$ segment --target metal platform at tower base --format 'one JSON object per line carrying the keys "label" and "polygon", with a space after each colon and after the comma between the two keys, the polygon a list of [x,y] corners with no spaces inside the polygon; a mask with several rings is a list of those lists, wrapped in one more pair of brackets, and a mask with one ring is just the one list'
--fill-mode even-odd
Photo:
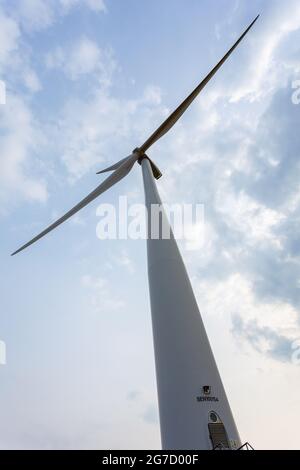
{"label": "metal platform at tower base", "polygon": [[[249,442],[247,442],[245,443],[237,449],[234,450],[254,450],[254,449]],[[230,450],[229,447],[225,446],[224,443],[221,442],[215,446],[212,450]]]}
{"label": "metal platform at tower base", "polygon": [[236,450],[254,450],[254,448],[249,444],[251,443],[247,442],[245,443],[239,448]]}

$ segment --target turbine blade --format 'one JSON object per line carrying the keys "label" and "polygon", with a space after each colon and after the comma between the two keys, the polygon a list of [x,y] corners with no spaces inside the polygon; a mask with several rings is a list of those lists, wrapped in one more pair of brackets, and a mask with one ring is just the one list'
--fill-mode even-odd
{"label": "turbine blade", "polygon": [[137,155],[133,155],[126,161],[111,175],[81,201],[75,206],[60,218],[36,236],[31,240],[22,246],[11,255],[12,256],[18,253],[34,243],[43,237],[51,231],[67,220],[81,209],[87,205],[103,193],[122,179],[129,173],[138,157]]}
{"label": "turbine blade", "polygon": [[130,156],[129,156],[122,159],[118,162],[111,166],[107,168],[97,172],[96,174],[103,174],[101,173],[112,171],[118,169],[124,162],[130,158]]}
{"label": "turbine blade", "polygon": [[141,153],[145,153],[150,146],[151,146],[165,134],[170,130],[187,109],[197,96],[212,78],[236,48],[252,27],[259,17],[261,15],[258,15],[247,28],[244,32],[235,43],[218,63],[210,72],[191,93],[176,109],[155,131],[145,142],[139,149]]}

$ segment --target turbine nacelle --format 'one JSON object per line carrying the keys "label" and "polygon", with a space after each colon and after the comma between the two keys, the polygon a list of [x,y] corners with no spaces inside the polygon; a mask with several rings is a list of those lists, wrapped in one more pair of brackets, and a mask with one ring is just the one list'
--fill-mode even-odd
{"label": "turbine nacelle", "polygon": [[145,158],[149,160],[153,174],[156,179],[159,179],[162,175],[162,174],[159,169],[155,164],[149,157],[142,149],[137,147],[133,151],[133,155],[138,155],[138,163],[141,165],[142,160]]}
{"label": "turbine nacelle", "polygon": [[159,169],[151,159],[139,148],[135,148],[132,153],[132,154],[122,159],[116,163],[111,166],[97,172],[96,174],[101,174],[107,172],[113,171],[119,169],[122,165],[124,168],[128,165],[129,167],[133,161],[133,165],[136,161],[140,164],[143,159],[146,158],[149,160],[152,170],[153,174],[156,179],[159,179],[162,175],[161,171]]}
{"label": "turbine nacelle", "polygon": [[141,165],[142,160],[145,158],[149,160],[153,174],[153,175],[157,180],[161,178],[162,174],[158,167],[156,165],[146,154],[142,154],[142,156],[138,159],[138,163]]}

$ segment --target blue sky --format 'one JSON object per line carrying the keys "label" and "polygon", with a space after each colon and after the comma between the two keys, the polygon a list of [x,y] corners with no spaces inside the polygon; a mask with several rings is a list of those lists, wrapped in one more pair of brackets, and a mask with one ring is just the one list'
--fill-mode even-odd
{"label": "blue sky", "polygon": [[[35,246],[13,258],[8,255],[98,185],[101,177],[94,172],[125,156],[144,139],[212,67],[254,17],[261,12],[260,21],[175,128],[148,152],[164,173],[158,185],[164,202],[204,203],[205,209],[205,246],[191,252],[183,241],[180,245],[242,438],[257,448],[298,448],[300,366],[292,358],[294,341],[299,340],[299,225],[300,203],[299,180],[299,107],[292,103],[292,82],[300,78],[299,52],[300,10],[297,0],[244,1],[150,0],[17,0],[0,2],[0,78],[6,82],[7,103],[0,106],[0,210],[1,226],[0,339],[7,344],[7,366],[0,366],[0,448],[157,448],[160,444],[150,314],[146,269],[146,249],[144,241],[123,240],[101,241],[96,238],[98,200]],[[128,178],[102,196],[101,202],[117,203],[119,195],[127,194],[131,203],[143,201],[141,171],[137,165]]]}

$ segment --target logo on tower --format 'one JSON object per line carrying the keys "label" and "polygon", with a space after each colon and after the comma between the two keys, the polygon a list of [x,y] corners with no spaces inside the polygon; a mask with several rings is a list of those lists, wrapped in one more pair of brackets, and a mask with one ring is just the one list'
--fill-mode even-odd
{"label": "logo on tower", "polygon": [[201,396],[197,396],[196,398],[198,402],[217,402],[219,401],[218,397],[214,396],[211,396],[212,391],[212,387],[209,385],[203,385],[201,391]]}

